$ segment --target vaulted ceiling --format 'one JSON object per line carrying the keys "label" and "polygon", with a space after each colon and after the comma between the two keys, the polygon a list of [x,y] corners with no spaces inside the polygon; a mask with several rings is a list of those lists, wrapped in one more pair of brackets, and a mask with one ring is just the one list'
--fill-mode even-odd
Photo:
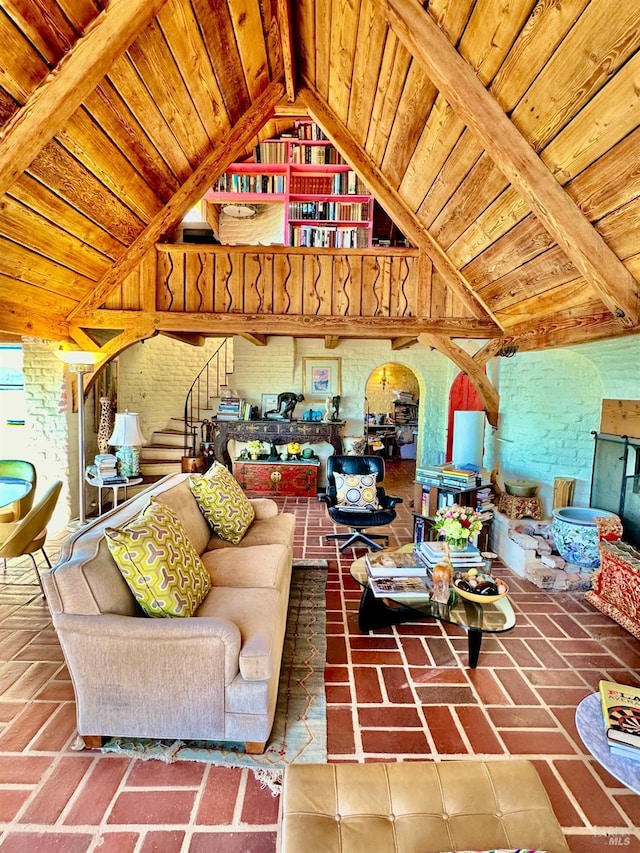
{"label": "vaulted ceiling", "polygon": [[[425,290],[424,311],[395,328],[372,325],[368,333],[407,342],[472,337],[489,339],[487,357],[509,344],[529,350],[638,332],[640,261],[640,94],[640,0],[429,0],[109,0],[3,0],[0,17],[0,332],[43,337],[88,346],[100,345],[98,314],[126,304],[105,353],[163,329],[163,314],[154,300],[155,277],[139,272],[220,173],[262,139],[278,134],[306,110],[323,128],[425,260],[419,286]],[[182,334],[261,333],[249,315],[201,311],[169,327]],[[341,323],[299,315],[281,328],[306,335],[350,335],[358,318]]]}

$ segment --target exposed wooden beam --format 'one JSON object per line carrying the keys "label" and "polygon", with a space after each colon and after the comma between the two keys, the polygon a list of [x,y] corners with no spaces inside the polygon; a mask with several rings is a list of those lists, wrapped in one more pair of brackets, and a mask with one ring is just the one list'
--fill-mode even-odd
{"label": "exposed wooden beam", "polygon": [[478,366],[483,367],[490,361],[505,344],[503,339],[497,338],[489,341],[473,355],[473,360]]}
{"label": "exposed wooden beam", "polygon": [[59,321],[50,317],[46,317],[32,307],[23,303],[15,303],[5,299],[2,303],[2,310],[0,314],[0,332],[8,333],[12,335],[36,337],[51,340],[62,341],[69,340],[70,336],[69,324],[64,321]]}
{"label": "exposed wooden beam", "polygon": [[168,0],[109,0],[105,8],[87,28],[85,32],[54,69],[31,94],[26,102],[12,117],[0,133],[0,195],[4,194],[37,156],[105,75],[116,58],[120,56],[146,27]]}
{"label": "exposed wooden beam", "polygon": [[203,335],[188,333],[170,332],[166,331],[161,333],[167,337],[181,342],[196,347],[200,347],[204,346],[206,339]]}
{"label": "exposed wooden beam", "polygon": [[205,158],[173,196],[164,208],[156,215],[128,249],[103,277],[93,292],[86,297],[71,313],[69,320],[102,304],[114,287],[132,271],[147,251],[166,233],[174,228],[187,210],[201,198],[208,187],[225,169],[239,157],[269,118],[277,101],[283,96],[284,88],[280,81],[271,83],[255,101],[231,131],[225,135],[219,145]]}
{"label": "exposed wooden beam", "polygon": [[413,336],[397,337],[391,341],[391,350],[399,350],[407,348],[411,346],[417,342],[417,337]]}
{"label": "exposed wooden beam", "polygon": [[254,334],[247,332],[243,332],[240,336],[249,342],[256,346],[261,347],[267,346],[268,340],[268,336],[265,334]]}
{"label": "exposed wooden beam", "polygon": [[629,326],[639,322],[638,283],[610,248],[507,116],[497,101],[484,87],[474,72],[418,0],[376,0],[398,38],[423,67],[434,84],[460,117],[478,138],[499,169],[525,199],[550,235],[561,247],[607,307],[622,325]]}
{"label": "exposed wooden beam", "polygon": [[454,362],[461,371],[466,374],[476,389],[484,405],[487,418],[491,426],[498,427],[499,397],[498,393],[482,369],[468,353],[448,338],[440,335],[428,334],[420,334],[418,338],[419,342],[427,346],[434,348]]}
{"label": "exposed wooden beam", "polygon": [[324,348],[330,350],[337,348],[339,341],[339,336],[326,335],[324,341]]}
{"label": "exposed wooden beam", "polygon": [[133,329],[139,324],[143,328],[151,327],[159,331],[197,332],[210,335],[292,335],[298,337],[321,337],[332,336],[364,339],[369,338],[417,337],[420,332],[424,332],[460,338],[488,338],[496,335],[496,328],[488,321],[464,318],[450,318],[435,320],[423,318],[404,318],[310,315],[284,315],[163,311],[155,312],[138,312],[122,310],[100,309],[86,313],[82,318],[82,325],[92,328]]}
{"label": "exposed wooden beam", "polygon": [[78,326],[70,325],[69,330],[69,335],[82,350],[90,352],[99,350],[100,346],[86,331]]}
{"label": "exposed wooden beam", "polygon": [[336,147],[365,183],[399,228],[413,244],[427,254],[446,283],[463,303],[474,313],[479,311],[492,320],[500,330],[500,325],[494,314],[473,291],[468,281],[455,267],[435,239],[420,225],[413,212],[387,180],[372,158],[368,155],[346,127],[313,87],[308,84],[300,90],[300,96],[307,105],[310,113]]}
{"label": "exposed wooden beam", "polygon": [[293,103],[296,97],[295,76],[295,57],[293,47],[293,35],[290,4],[289,0],[277,0],[277,10],[280,32],[281,46],[283,59],[285,80],[285,85],[288,101]]}
{"label": "exposed wooden beam", "polygon": [[295,101],[291,102],[286,98],[278,102],[274,109],[274,118],[309,119],[309,113],[306,105],[297,97]]}

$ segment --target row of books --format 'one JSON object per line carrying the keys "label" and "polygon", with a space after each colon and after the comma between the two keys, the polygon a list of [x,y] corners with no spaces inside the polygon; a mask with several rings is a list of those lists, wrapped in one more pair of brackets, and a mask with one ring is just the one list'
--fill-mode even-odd
{"label": "row of books", "polygon": [[217,419],[222,421],[239,420],[243,419],[244,411],[244,400],[236,397],[222,397],[218,406]]}
{"label": "row of books", "polygon": [[289,213],[290,219],[305,219],[329,221],[365,221],[369,220],[370,206],[368,202],[354,202],[350,203],[322,201],[307,201],[303,202],[291,202],[289,206]]}
{"label": "row of books", "polygon": [[618,756],[640,762],[640,688],[608,681],[602,680],[598,683],[607,740],[612,754]]}
{"label": "row of books", "polygon": [[281,194],[285,193],[285,176],[280,174],[265,174],[235,173],[229,172],[220,175],[213,187],[214,191],[219,192],[250,193]]}
{"label": "row of books", "polygon": [[369,236],[368,229],[330,226],[301,226],[291,226],[291,234],[290,245],[298,247],[350,248],[367,248],[369,244]]}
{"label": "row of books", "polygon": [[309,146],[292,143],[291,148],[291,162],[295,163],[311,165],[345,165],[346,163],[344,159],[338,151],[330,144]]}

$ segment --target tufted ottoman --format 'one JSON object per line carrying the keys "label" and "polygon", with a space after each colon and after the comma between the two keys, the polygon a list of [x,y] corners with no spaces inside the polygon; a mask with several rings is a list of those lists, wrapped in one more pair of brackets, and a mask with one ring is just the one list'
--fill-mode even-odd
{"label": "tufted ottoman", "polygon": [[282,806],[281,853],[416,853],[448,851],[510,849],[534,849],[557,853],[569,853],[569,849],[544,788],[532,763],[525,760],[487,761],[466,761],[351,764],[292,764],[285,771]]}

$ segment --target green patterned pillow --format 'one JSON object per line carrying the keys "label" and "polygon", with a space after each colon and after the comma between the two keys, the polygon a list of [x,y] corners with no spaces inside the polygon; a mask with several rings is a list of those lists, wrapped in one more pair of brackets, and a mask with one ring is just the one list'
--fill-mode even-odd
{"label": "green patterned pillow", "polygon": [[216,534],[227,541],[237,545],[241,540],[254,519],[255,515],[253,507],[232,475],[224,465],[215,461],[210,470],[204,475],[192,475],[189,480],[189,485],[201,511]]}
{"label": "green patterned pillow", "polygon": [[375,474],[365,474],[363,475],[334,473],[337,503],[341,508],[355,509],[379,510],[380,506],[377,495]]}
{"label": "green patterned pillow", "polygon": [[190,541],[180,520],[172,509],[151,497],[149,504],[137,518],[122,528],[105,528],[105,535],[109,549],[136,599],[146,614],[155,617],[191,617],[211,588],[210,576]]}

